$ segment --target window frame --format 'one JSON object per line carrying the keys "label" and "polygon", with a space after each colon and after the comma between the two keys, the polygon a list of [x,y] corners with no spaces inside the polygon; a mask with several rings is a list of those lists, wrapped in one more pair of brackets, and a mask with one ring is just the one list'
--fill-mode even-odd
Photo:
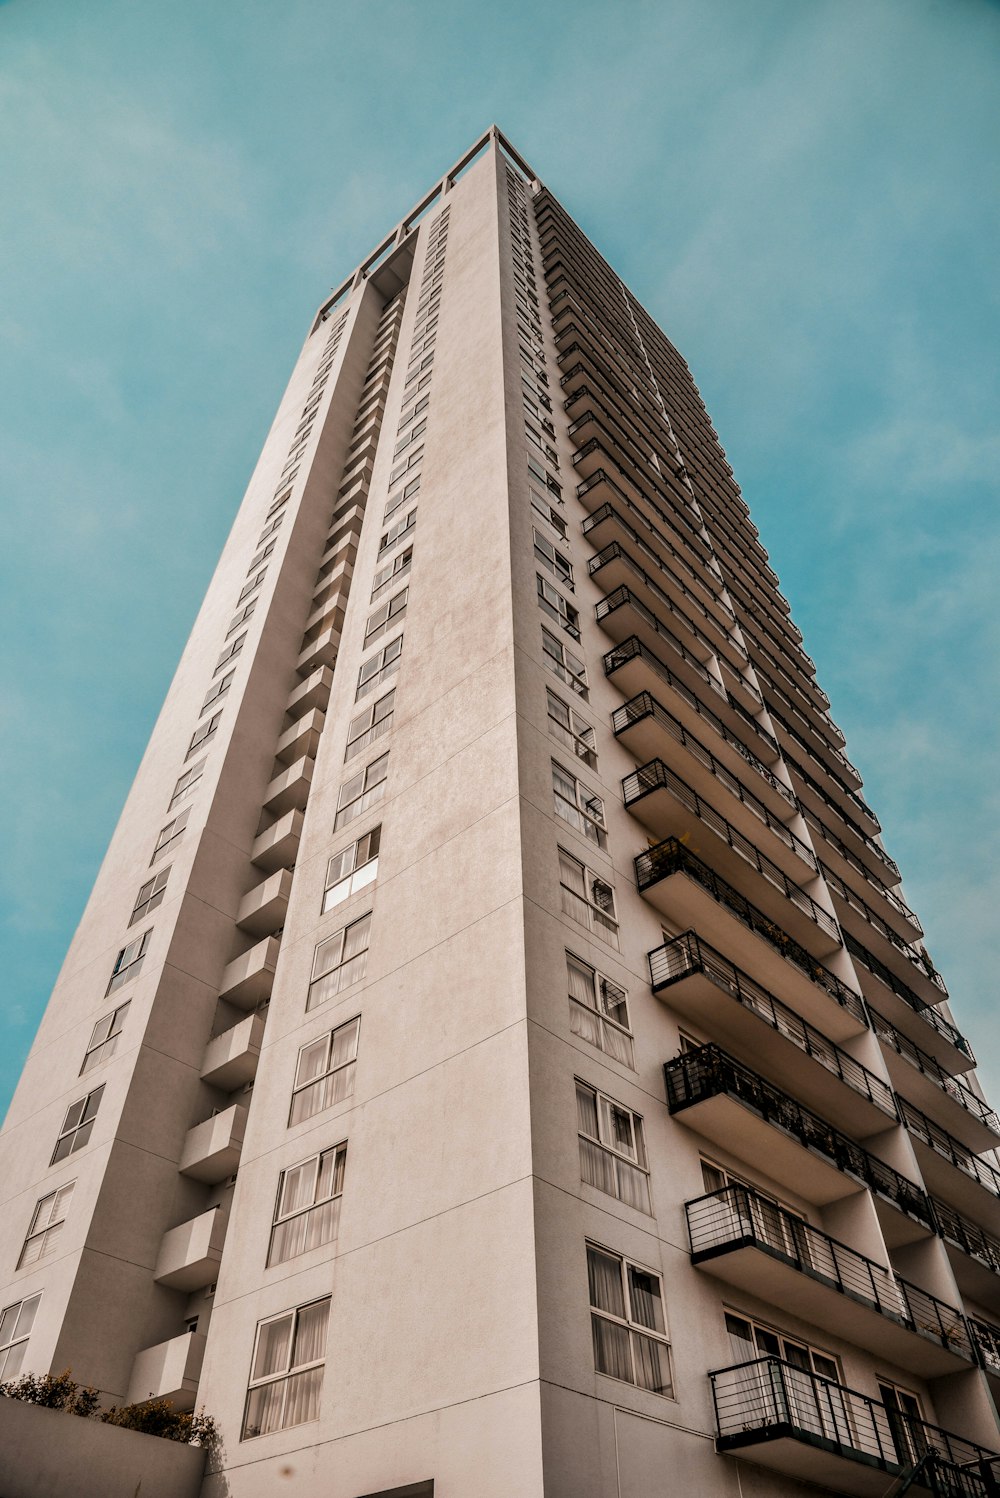
{"label": "window frame", "polygon": [[[616,950],[620,950],[619,926],[614,886],[570,851],[557,844],[559,882],[561,893],[561,911],[578,926],[605,942]],[[570,862],[582,871],[586,894],[582,895],[571,885],[567,885],[563,878],[563,859]],[[565,898],[567,891],[581,905],[586,907],[589,919],[587,926],[572,913]],[[596,883],[611,895],[611,913],[594,898],[593,888]]]}
{"label": "window frame", "polygon": [[[339,1230],[340,1203],[343,1196],[348,1142],[344,1140],[280,1171],[265,1266],[270,1268],[290,1261],[336,1240]],[[338,1203],[337,1211],[329,1213],[332,1225],[325,1235],[290,1252],[275,1256],[276,1240],[284,1236],[277,1231],[300,1219],[308,1233],[308,1218],[334,1202]],[[306,1205],[301,1205],[282,1212],[282,1202],[287,1178],[293,1173],[303,1171],[314,1166],[312,1182],[312,1200]],[[324,1160],[333,1155],[331,1169],[331,1191],[321,1198],[316,1195],[322,1181]]]}
{"label": "window frame", "polygon": [[[315,946],[306,1001],[306,1012],[312,1012],[358,982],[365,979],[371,939],[372,910],[360,914],[319,941]],[[320,955],[328,951],[337,954],[336,959],[327,965],[327,958]],[[352,943],[363,940],[365,944],[345,956]]]}
{"label": "window frame", "polygon": [[49,1163],[50,1167],[58,1163],[86,1146],[89,1142],[106,1083],[101,1083],[97,1088],[70,1104],[66,1111]]}
{"label": "window frame", "polygon": [[[376,880],[381,839],[381,824],[377,824],[330,858],[327,865],[323,895],[321,903],[321,914],[325,914]],[[353,855],[349,867],[345,867],[344,861],[349,853]],[[345,885],[349,886],[334,898],[329,898]],[[334,867],[339,864],[339,870],[334,874]]]}
{"label": "window frame", "polygon": [[[549,686],[545,684],[548,731],[551,737],[574,753],[575,757],[595,772],[598,767],[595,728],[584,719]],[[554,703],[567,715],[565,723],[553,709]]]}
{"label": "window frame", "polygon": [[[354,1093],[354,1069],[358,1060],[361,1020],[358,1014],[300,1046],[297,1056],[289,1107],[288,1128],[307,1121],[352,1097]],[[299,1077],[306,1054],[319,1046],[321,1042],[325,1044],[324,1069],[300,1081]],[[316,1106],[296,1114],[296,1099],[315,1094],[321,1099]],[[351,1051],[343,1060],[335,1062],[338,1035],[343,1037],[342,1043]],[[337,1092],[337,1085],[330,1081],[341,1073],[345,1073],[341,1096],[326,1097],[327,1091]],[[328,1087],[319,1088],[319,1083],[329,1083]]]}
{"label": "window frame", "polygon": [[[126,983],[137,977],[148,949],[153,928],[149,927],[119,951],[105,994],[107,998]],[[126,955],[134,950],[135,954],[125,961]]]}
{"label": "window frame", "polygon": [[[578,1117],[577,1131],[580,1142],[581,1182],[637,1211],[652,1216],[650,1168],[646,1149],[642,1116],[600,1088],[576,1075],[575,1080]],[[606,1181],[614,1184],[614,1191],[587,1176],[588,1164],[585,1144],[604,1153],[615,1167]],[[581,1117],[580,1100],[581,1091],[587,1094],[592,1102],[596,1129],[593,1133],[585,1131]],[[618,1118],[627,1123],[631,1150],[616,1144],[614,1123]],[[627,1183],[631,1179],[630,1172],[635,1176],[644,1205],[631,1200]]]}
{"label": "window frame", "polygon": [[[355,774],[341,784],[334,826],[335,833],[380,802],[384,798],[388,774],[387,765],[389,751],[388,749],[355,772]],[[353,798],[345,800],[345,793],[360,780],[361,788]],[[384,768],[385,772],[379,780],[370,780],[371,771]]]}
{"label": "window frame", "polygon": [[[313,1421],[319,1417],[319,1403],[324,1379],[320,1377],[316,1391],[316,1408],[305,1419],[286,1424],[282,1419],[265,1430],[258,1426],[252,1429],[249,1423],[252,1398],[258,1389],[283,1386],[281,1405],[282,1414],[287,1408],[286,1392],[293,1379],[298,1375],[319,1370],[321,1374],[325,1371],[331,1296],[326,1295],[259,1321],[256,1328],[242,1422],[240,1441],[255,1439]],[[287,1357],[283,1367],[266,1375],[254,1376],[263,1329],[288,1318],[290,1326],[287,1342]],[[298,1364],[292,1361],[302,1313],[320,1306],[325,1306],[322,1340],[323,1356]]]}
{"label": "window frame", "polygon": [[[661,1273],[624,1254],[588,1239],[586,1243],[588,1279],[588,1295],[596,1371],[604,1377],[609,1377],[667,1398],[674,1398],[672,1343],[670,1335]],[[624,1378],[600,1366],[600,1356],[596,1325],[600,1320],[625,1332],[632,1377]],[[619,1265],[619,1287],[624,1316],[595,1303],[591,1265],[592,1253]],[[667,1383],[665,1387],[654,1388],[636,1377],[637,1360],[634,1340],[638,1336],[662,1346],[666,1359]],[[649,1277],[658,1287],[657,1299],[663,1322],[663,1331],[650,1326],[636,1315],[636,1303],[633,1299],[633,1275]]]}
{"label": "window frame", "polygon": [[165,869],[160,870],[150,879],[144,882],[137,893],[135,903],[128,924],[129,928],[162,903],[169,874],[172,866],[168,865]]}
{"label": "window frame", "polygon": [[[36,1264],[51,1253],[61,1233],[67,1219],[68,1206],[72,1199],[76,1180],[58,1186],[36,1202],[17,1264],[17,1270]],[[57,1217],[50,1215],[43,1227],[37,1227],[43,1209],[50,1201],[53,1205],[51,1212],[61,1211],[62,1215]],[[28,1259],[29,1246],[37,1241],[40,1245],[39,1250]]]}
{"label": "window frame", "polygon": [[[570,1007],[570,1031],[605,1054],[634,1070],[634,1038],[628,1014],[628,992],[623,986],[567,948],[565,952],[567,964],[567,994]],[[574,966],[593,995],[594,1004],[588,1003],[574,993],[569,971]],[[597,1022],[596,1026],[585,1026],[577,1020],[578,1014],[592,1016]],[[625,1016],[625,1024],[609,1012],[610,1007],[617,1007]],[[609,1005],[607,994],[609,988],[614,991],[615,998],[614,1005]],[[604,1028],[609,1026],[611,1034],[606,1037]]]}
{"label": "window frame", "polygon": [[[556,759],[551,759],[554,810],[557,816],[599,849],[606,850],[608,840],[603,798],[592,792],[576,775],[569,771]],[[572,801],[566,792],[571,789],[573,793]],[[564,789],[559,787],[558,780],[562,781]]]}
{"label": "window frame", "polygon": [[[122,1032],[131,1000],[123,1003],[95,1022],[78,1076],[82,1076],[94,1069],[115,1054],[118,1040]],[[108,1024],[107,1032],[99,1040],[94,1039],[103,1024]],[[110,1049],[104,1055],[104,1048],[110,1045]],[[88,1062],[90,1056],[98,1058]],[[119,1021],[116,1028],[115,1021]]]}
{"label": "window frame", "polygon": [[[24,1356],[43,1293],[39,1291],[32,1295],[23,1297],[0,1310],[0,1382],[17,1377],[22,1371]],[[27,1327],[22,1330],[22,1322],[27,1314]],[[19,1350],[15,1360],[12,1356],[15,1349]]]}

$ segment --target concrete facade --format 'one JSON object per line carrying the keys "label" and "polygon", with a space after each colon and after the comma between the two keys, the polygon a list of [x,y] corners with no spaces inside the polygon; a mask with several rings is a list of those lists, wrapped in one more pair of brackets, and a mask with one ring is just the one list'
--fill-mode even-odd
{"label": "concrete facade", "polygon": [[324,1492],[331,1498],[642,1498],[658,1494],[884,1493],[896,1477],[917,1492],[990,1494],[1000,1371],[1000,1126],[976,1089],[972,1060],[781,594],[684,361],[515,151],[491,129],[316,315],[43,1021],[4,1130],[0,1307],[27,1307],[0,1355],[33,1372],[66,1367],[113,1399],[161,1393],[218,1419],[224,1443],[205,1480],[205,1498]]}

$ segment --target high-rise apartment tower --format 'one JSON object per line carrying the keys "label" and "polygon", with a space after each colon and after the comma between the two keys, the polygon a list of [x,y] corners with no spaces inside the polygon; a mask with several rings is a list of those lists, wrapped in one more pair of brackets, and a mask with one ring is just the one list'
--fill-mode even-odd
{"label": "high-rise apartment tower", "polygon": [[1000,1131],[869,806],[686,363],[510,144],[492,128],[315,316],[54,991],[2,1135],[0,1376],[67,1368],[115,1402],[162,1394],[215,1415],[224,1440],[205,1477],[205,1498],[324,1494],[330,1498],[663,1498],[909,1491],[974,1498],[993,1492],[1000,1376]]}

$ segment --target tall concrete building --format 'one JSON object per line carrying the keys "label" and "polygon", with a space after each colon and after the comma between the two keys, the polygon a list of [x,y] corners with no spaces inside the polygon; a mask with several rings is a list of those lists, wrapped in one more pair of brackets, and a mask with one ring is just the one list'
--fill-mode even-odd
{"label": "tall concrete building", "polygon": [[517,152],[491,129],[316,314],[48,1007],[2,1136],[0,1376],[67,1368],[117,1402],[161,1395],[214,1414],[224,1437],[205,1478],[205,1498],[324,1494],[328,1498],[616,1498],[909,1492],[971,1498],[995,1492],[1000,1345],[1000,1125],[974,1081],[973,1061],[796,628],[685,361]]}

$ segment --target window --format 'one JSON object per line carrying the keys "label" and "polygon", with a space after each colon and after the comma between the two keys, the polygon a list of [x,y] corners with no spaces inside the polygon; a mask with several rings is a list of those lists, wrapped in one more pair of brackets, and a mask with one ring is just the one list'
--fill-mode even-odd
{"label": "window", "polygon": [[363,662],[359,671],[356,701],[365,695],[381,682],[398,671],[403,642],[402,634],[395,637],[378,652]]}
{"label": "window", "polygon": [[629,1109],[578,1079],[576,1085],[581,1176],[584,1182],[642,1212],[651,1213],[648,1173],[641,1118]]}
{"label": "window", "polygon": [[324,914],[337,905],[375,880],[377,874],[381,827],[377,826],[355,842],[331,858],[328,864],[322,910]]}
{"label": "window", "polygon": [[185,757],[187,759],[216,732],[222,715],[221,710],[195,730],[187,750]]}
{"label": "window", "polygon": [[119,952],[106,992],[107,996],[138,975],[147,949],[152,928],[148,929]]}
{"label": "window", "polygon": [[267,567],[264,567],[252,578],[245,584],[238,597],[238,604],[242,604],[262,583],[266,574]]}
{"label": "window", "polygon": [[[753,1363],[762,1358],[775,1357],[790,1365],[781,1381],[786,1409],[781,1417],[800,1427],[846,1445],[856,1445],[850,1410],[836,1388],[841,1382],[839,1363],[830,1354],[728,1310],[725,1321],[734,1362],[740,1364]],[[763,1368],[746,1368],[741,1376],[745,1383],[741,1393],[747,1404],[758,1403],[762,1410],[773,1410],[775,1394],[766,1364]],[[830,1382],[823,1384],[824,1398],[817,1399],[813,1375]]]}
{"label": "window", "polygon": [[335,831],[366,812],[383,799],[387,775],[388,753],[373,761],[341,787],[338,802],[338,809],[334,826]]}
{"label": "window", "polygon": [[405,614],[408,600],[408,587],[405,587],[371,613],[367,621],[364,638],[363,648],[367,648],[372,643]]}
{"label": "window", "polygon": [[299,1053],[289,1116],[289,1126],[299,1123],[353,1095],[360,1024],[360,1018],[356,1018],[302,1047]]}
{"label": "window", "polygon": [[53,1252],[62,1230],[72,1196],[75,1183],[70,1183],[41,1199],[35,1207],[25,1242],[17,1264],[18,1269],[30,1266]]}
{"label": "window", "polygon": [[320,942],[316,947],[306,1006],[307,1011],[314,1009],[365,976],[371,925],[371,911]]}
{"label": "window", "polygon": [[347,1152],[346,1143],[281,1172],[267,1260],[268,1267],[282,1263],[337,1238]]}
{"label": "window", "polygon": [[567,951],[566,955],[571,1032],[627,1066],[634,1067],[633,1041],[629,1025],[626,991],[618,985]]}
{"label": "window", "polygon": [[604,1249],[587,1244],[589,1290],[595,1367],[600,1373],[669,1397],[673,1395],[670,1355],[660,1276]]}
{"label": "window", "polygon": [[534,456],[528,455],[528,470],[551,492],[560,500],[562,492],[561,487],[557,480],[547,472],[542,464]]}
{"label": "window", "polygon": [[[700,1163],[706,1193],[721,1193],[714,1208],[720,1232],[730,1230],[734,1236],[753,1235],[778,1253],[792,1257],[802,1267],[811,1265],[822,1274],[836,1278],[836,1264],[827,1258],[826,1241],[818,1236],[810,1237],[804,1230],[807,1219],[757,1186],[716,1163],[703,1157]],[[894,1288],[890,1276],[882,1271],[888,1296],[892,1297]],[[876,1266],[870,1272],[875,1275]]]}
{"label": "window", "polygon": [[421,483],[421,476],[419,473],[394,494],[389,497],[385,507],[383,519],[385,523],[400,507],[404,503],[413,498],[419,491]]}
{"label": "window", "polygon": [[157,861],[171,844],[181,836],[190,815],[190,807],[186,807],[174,818],[161,829],[150,861],[151,865]]}
{"label": "window", "polygon": [[235,615],[228,628],[226,638],[232,634],[245,622],[252,616],[256,607],[257,600],[253,599],[246,606]]}
{"label": "window", "polygon": [[881,1378],[877,1383],[900,1466],[907,1466],[917,1463],[929,1448],[928,1435],[924,1428],[923,1415],[918,1397],[913,1393]]}
{"label": "window", "polygon": [[378,558],[380,559],[398,540],[415,527],[417,509],[413,508],[403,517],[392,524],[380,539]]}
{"label": "window", "polygon": [[0,1314],[0,1381],[13,1379],[21,1372],[28,1339],[41,1298],[38,1294],[8,1306]]}
{"label": "window", "polygon": [[567,526],[565,520],[553,507],[535,488],[531,487],[528,491],[532,508],[538,516],[553,528],[563,541],[567,538]]}
{"label": "window", "polygon": [[618,928],[615,912],[614,891],[608,883],[563,849],[559,848],[559,871],[563,912],[579,924],[618,949]]}
{"label": "window", "polygon": [[537,559],[555,576],[573,591],[573,570],[569,559],[552,544],[538,529],[533,527],[534,552]]}
{"label": "window", "polygon": [[212,686],[203,703],[199,716],[205,712],[211,704],[219,699],[229,691],[235,675],[235,668],[227,673],[217,682]]}
{"label": "window", "polygon": [[95,1023],[80,1071],[81,1076],[114,1056],[130,1003],[128,1001]]}
{"label": "window", "polygon": [[405,575],[410,569],[412,561],[413,547],[409,546],[391,561],[377,571],[374,576],[371,597],[371,602],[393,581]]}
{"label": "window", "polygon": [[104,1083],[84,1098],[72,1104],[68,1109],[50,1161],[52,1165],[85,1146],[90,1138],[104,1088]]}
{"label": "window", "polygon": [[177,782],[168,807],[168,811],[192,793],[204,770],[205,760],[201,760],[191,767],[180,776]]}
{"label": "window", "polygon": [[164,897],[164,891],[170,871],[169,867],[160,872],[152,879],[142,885],[137,895],[135,905],[128,923],[130,927],[160,905]]}
{"label": "window", "polygon": [[241,1439],[248,1439],[318,1419],[320,1393],[322,1388],[330,1297],[309,1304],[258,1324]]}
{"label": "window", "polygon": [[550,734],[571,751],[593,770],[597,768],[596,737],[594,728],[588,724],[553,691],[546,686],[547,710]]}
{"label": "window", "polygon": [[540,574],[536,574],[537,592],[539,605],[575,640],[580,640],[579,617],[578,611],[544,578]]}
{"label": "window", "polygon": [[391,726],[394,709],[395,688],[393,688],[350,722],[345,755],[345,762],[361,752],[373,742],[388,732]]}
{"label": "window", "polygon": [[560,679],[585,699],[589,696],[585,664],[542,625],[542,646],[546,666]]}
{"label": "window", "polygon": [[602,849],[607,846],[603,801],[591,792],[574,776],[553,760],[551,761],[554,804],[555,813]]}
{"label": "window", "polygon": [[227,662],[240,654],[243,648],[247,635],[246,631],[229,644],[221,654],[213,671],[214,676]]}
{"label": "window", "polygon": [[423,454],[423,446],[409,455],[406,460],[393,469],[390,475],[389,486],[394,485],[406,472],[414,467],[421,461]]}

